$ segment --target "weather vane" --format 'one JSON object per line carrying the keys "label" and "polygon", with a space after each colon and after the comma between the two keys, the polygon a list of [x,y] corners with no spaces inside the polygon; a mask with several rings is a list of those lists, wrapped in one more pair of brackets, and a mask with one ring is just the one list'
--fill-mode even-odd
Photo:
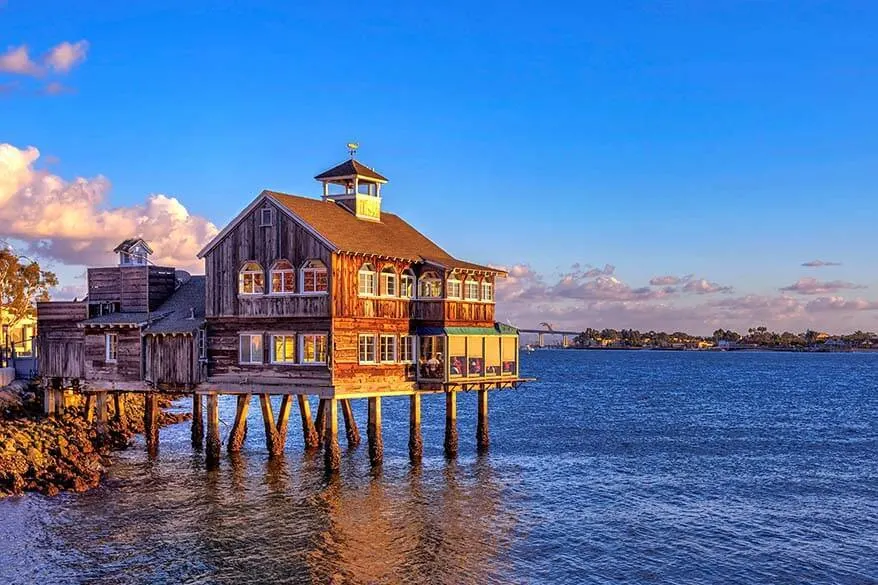
{"label": "weather vane", "polygon": [[346,144],[351,158],[352,160],[355,156],[356,152],[359,147],[359,143],[355,142],[350,142]]}

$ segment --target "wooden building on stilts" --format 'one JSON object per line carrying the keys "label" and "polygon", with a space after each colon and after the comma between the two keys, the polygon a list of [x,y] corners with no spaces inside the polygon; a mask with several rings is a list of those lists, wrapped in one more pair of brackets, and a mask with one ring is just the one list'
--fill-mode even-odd
{"label": "wooden building on stilts", "polygon": [[[494,289],[505,271],[456,259],[397,215],[382,211],[382,189],[388,179],[352,157],[315,178],[323,185],[320,199],[263,191],[198,254],[205,262],[205,276],[193,276],[149,263],[149,245],[141,240],[128,240],[119,247],[119,267],[89,270],[89,296],[82,303],[40,303],[38,311],[42,375],[50,401],[62,387],[90,393],[161,390],[193,394],[193,445],[203,443],[202,398],[206,396],[207,460],[214,465],[220,458],[218,395],[236,395],[238,412],[226,441],[230,453],[241,449],[253,394],[258,396],[270,456],[282,454],[294,401],[298,409],[306,449],[324,447],[327,470],[339,468],[339,418],[344,420],[349,445],[361,442],[350,401],[367,400],[369,457],[376,466],[383,458],[381,399],[400,396],[410,401],[410,459],[415,463],[423,456],[420,430],[422,394],[443,393],[446,406],[445,454],[457,454],[457,395],[463,391],[475,391],[478,405],[477,442],[480,452],[488,448],[488,391],[519,386],[518,331],[495,321]],[[312,416],[309,397],[317,397],[317,412]],[[274,412],[271,396],[280,396],[279,412]]]}

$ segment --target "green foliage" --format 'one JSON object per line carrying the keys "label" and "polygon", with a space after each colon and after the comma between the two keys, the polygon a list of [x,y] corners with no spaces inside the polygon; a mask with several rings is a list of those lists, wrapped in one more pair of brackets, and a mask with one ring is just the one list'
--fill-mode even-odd
{"label": "green foliage", "polygon": [[36,301],[49,300],[49,289],[59,283],[54,273],[42,270],[38,263],[18,255],[13,251],[7,248],[0,250],[0,313],[3,317],[3,324],[13,327],[24,318],[34,314]]}

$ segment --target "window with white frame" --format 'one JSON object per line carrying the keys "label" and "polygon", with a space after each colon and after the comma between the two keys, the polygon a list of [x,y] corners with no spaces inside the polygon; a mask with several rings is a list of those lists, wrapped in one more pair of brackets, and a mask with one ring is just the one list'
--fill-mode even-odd
{"label": "window with white frame", "polygon": [[304,364],[325,364],[327,361],[327,334],[302,334],[300,337],[301,357],[300,361]]}
{"label": "window with white frame", "polygon": [[397,276],[395,270],[389,266],[382,269],[380,277],[381,295],[386,296],[393,297],[397,296]]}
{"label": "window with white frame", "polygon": [[414,288],[415,278],[411,270],[406,270],[401,274],[399,296],[403,298],[412,298],[414,295]]}
{"label": "window with white frame", "polygon": [[263,364],[263,338],[262,334],[241,334],[239,337],[239,363],[244,364]]}
{"label": "window with white frame", "polygon": [[441,298],[442,294],[442,283],[436,273],[431,271],[427,271],[421,275],[418,281],[418,298]]}
{"label": "window with white frame", "polygon": [[380,361],[384,363],[392,363],[396,362],[397,356],[397,337],[394,335],[387,335],[381,334],[379,346],[380,354]]}
{"label": "window with white frame", "polygon": [[461,298],[461,282],[457,273],[452,273],[449,277],[447,281],[447,298],[457,299]]}
{"label": "window with white frame", "polygon": [[256,262],[246,262],[239,273],[239,294],[249,295],[254,294],[264,294],[264,273],[260,264]]}
{"label": "window with white frame", "polygon": [[271,356],[272,363],[281,364],[291,364],[296,362],[295,343],[295,334],[279,334],[277,335],[272,335]]}
{"label": "window with white frame", "polygon": [[470,276],[466,278],[464,285],[464,298],[467,300],[479,300],[479,284],[477,280]]}
{"label": "window with white frame", "polygon": [[301,270],[301,292],[309,294],[324,293],[328,291],[328,272],[326,267],[321,260],[312,259],[305,262]]}
{"label": "window with white frame", "polygon": [[288,260],[282,259],[275,262],[270,271],[271,292],[274,294],[288,294],[295,292],[295,270],[292,264]]}
{"label": "window with white frame", "polygon": [[399,338],[399,361],[402,363],[413,363],[414,340],[412,335],[401,335]]}
{"label": "window with white frame", "polygon": [[105,356],[106,362],[110,362],[115,363],[117,360],[117,334],[113,333],[106,333],[105,336]]}
{"label": "window with white frame", "polygon": [[271,207],[266,207],[261,209],[261,221],[260,225],[263,227],[267,226],[271,226],[273,223],[272,218],[273,220],[273,215]]}
{"label": "window with white frame", "polygon": [[360,364],[369,364],[376,363],[376,339],[374,334],[360,334],[358,342],[358,359]]}
{"label": "window with white frame", "polygon": [[364,263],[358,271],[358,294],[361,296],[375,296],[377,293],[377,274],[371,263]]}
{"label": "window with white frame", "polygon": [[485,279],[481,285],[481,300],[487,302],[494,302],[494,295],[493,284]]}

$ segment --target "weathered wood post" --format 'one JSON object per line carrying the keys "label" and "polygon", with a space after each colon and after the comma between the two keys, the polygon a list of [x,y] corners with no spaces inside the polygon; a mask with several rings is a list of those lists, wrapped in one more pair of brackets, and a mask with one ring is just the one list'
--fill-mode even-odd
{"label": "weathered wood post", "polygon": [[212,392],[207,395],[207,433],[206,456],[206,463],[208,468],[214,468],[219,465],[221,445],[219,426],[218,397],[217,393]]}
{"label": "weathered wood post", "polygon": [[144,396],[144,429],[147,451],[150,456],[154,456],[158,453],[159,436],[158,413],[159,415],[158,398],[157,392],[147,392]]}
{"label": "weathered wood post", "polygon": [[85,420],[90,423],[94,421],[95,396],[92,392],[85,395]]}
{"label": "weathered wood post", "polygon": [[97,429],[99,434],[104,434],[107,432],[108,414],[108,392],[102,390],[97,393]]}
{"label": "weathered wood post", "polygon": [[310,404],[306,395],[299,394],[297,398],[300,412],[305,450],[313,450],[319,447],[320,442],[317,431],[311,417]]}
{"label": "weathered wood post", "polygon": [[249,394],[242,394],[237,396],[237,405],[235,417],[228,441],[227,449],[229,453],[236,453],[241,451],[246,435],[246,425],[251,395]]}
{"label": "weathered wood post", "polygon": [[341,455],[338,440],[338,407],[336,399],[322,399],[321,402],[325,402],[324,413],[325,411],[324,438],[324,461],[326,472],[331,473],[336,472],[340,469]]}
{"label": "weathered wood post", "polygon": [[456,393],[452,390],[446,392],[446,408],[444,448],[446,457],[451,458],[455,457],[458,452],[457,411]]}
{"label": "weathered wood post", "polygon": [[204,434],[204,427],[201,396],[197,393],[193,393],[192,402],[191,444],[195,449],[200,450],[203,448]]}
{"label": "weathered wood post", "polygon": [[122,428],[127,427],[128,422],[127,419],[125,404],[125,395],[120,392],[113,393],[114,414],[115,420]]}
{"label": "weathered wood post", "polygon": [[482,388],[478,392],[477,421],[477,452],[482,453],[487,451],[489,447],[488,412],[488,391]]}
{"label": "weathered wood post", "polygon": [[260,400],[265,430],[266,443],[270,457],[275,457],[283,454],[288,426],[288,421],[292,405],[290,395],[285,395],[282,397],[280,409],[277,422],[275,423],[272,407],[269,394],[260,394]]}
{"label": "weathered wood post", "polygon": [[56,412],[56,408],[55,404],[57,395],[51,383],[44,386],[43,391],[43,398],[44,414],[47,416],[54,416]]}
{"label": "weathered wood post", "polygon": [[349,448],[355,447],[359,445],[361,441],[360,433],[352,411],[352,407],[349,399],[344,399],[340,401],[345,425],[347,442]]}
{"label": "weathered wood post", "polygon": [[421,462],[423,453],[423,443],[421,433],[421,395],[416,391],[410,397],[410,414],[409,437],[409,455],[411,464],[417,464]]}
{"label": "weathered wood post", "polygon": [[325,429],[326,409],[326,403],[324,399],[319,399],[317,412],[315,422],[315,426],[318,431],[318,447],[322,446],[323,444],[325,434],[324,429]]}
{"label": "weathered wood post", "polygon": [[372,466],[378,466],[382,464],[383,460],[383,446],[381,418],[381,397],[368,397],[368,422],[367,431],[370,462]]}

